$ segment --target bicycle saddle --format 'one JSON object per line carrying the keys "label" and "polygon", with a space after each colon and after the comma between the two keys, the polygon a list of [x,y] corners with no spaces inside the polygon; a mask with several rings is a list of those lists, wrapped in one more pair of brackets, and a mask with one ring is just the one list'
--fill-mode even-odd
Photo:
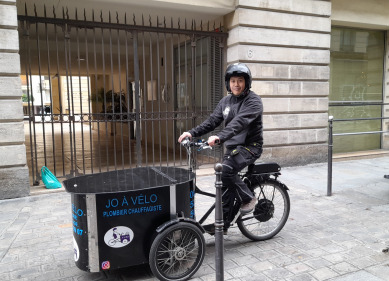
{"label": "bicycle saddle", "polygon": [[276,173],[280,172],[281,168],[277,163],[273,162],[269,163],[254,163],[249,165],[248,168],[248,172],[254,174],[259,174]]}

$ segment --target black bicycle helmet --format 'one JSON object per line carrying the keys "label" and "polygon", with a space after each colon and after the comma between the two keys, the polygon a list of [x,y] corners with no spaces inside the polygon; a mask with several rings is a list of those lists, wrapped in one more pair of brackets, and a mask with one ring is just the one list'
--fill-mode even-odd
{"label": "black bicycle helmet", "polygon": [[227,68],[225,74],[225,85],[228,92],[231,92],[230,85],[229,81],[232,76],[243,76],[245,79],[245,87],[244,91],[246,91],[250,89],[251,88],[252,78],[250,69],[244,64],[242,63],[233,63],[235,64],[230,64]]}

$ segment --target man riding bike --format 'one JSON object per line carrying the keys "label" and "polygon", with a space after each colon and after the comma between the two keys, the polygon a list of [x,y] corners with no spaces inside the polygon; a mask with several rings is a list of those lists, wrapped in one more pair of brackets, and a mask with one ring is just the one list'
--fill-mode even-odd
{"label": "man riding bike", "polygon": [[[225,217],[235,197],[242,203],[241,208],[241,213],[244,214],[252,212],[256,203],[256,199],[251,191],[238,175],[242,169],[255,162],[262,155],[263,135],[262,117],[263,109],[263,105],[261,99],[257,94],[250,90],[252,82],[252,78],[250,70],[244,63],[236,63],[228,66],[225,73],[225,86],[229,94],[221,99],[211,115],[202,123],[196,127],[182,134],[178,140],[180,142],[186,138],[199,137],[212,131],[224,122],[224,127],[222,131],[208,138],[208,143],[211,147],[218,143],[224,144],[226,149],[223,159],[222,181],[224,189],[233,192],[223,194],[223,212]],[[215,226],[211,225],[208,227],[204,227],[206,231],[213,235]],[[225,233],[229,226],[229,222],[225,222]]]}

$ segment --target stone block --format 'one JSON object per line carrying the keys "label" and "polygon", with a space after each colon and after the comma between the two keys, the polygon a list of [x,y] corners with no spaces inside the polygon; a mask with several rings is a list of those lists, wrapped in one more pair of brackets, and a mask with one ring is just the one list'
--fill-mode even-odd
{"label": "stone block", "polygon": [[21,81],[19,76],[15,76],[17,77],[0,77],[0,97],[4,98],[5,97],[21,97],[22,93],[21,88]]}
{"label": "stone block", "polygon": [[310,112],[319,110],[318,109],[318,99],[316,98],[292,98],[294,99],[290,99],[290,107],[291,111],[305,112],[309,111]]}
{"label": "stone block", "polygon": [[[289,138],[289,144],[310,143],[324,142],[328,139],[326,138],[323,139],[323,133],[327,131],[326,127],[325,129],[312,129],[292,130],[288,130]],[[321,139],[319,141],[319,137],[320,135]]]}
{"label": "stone block", "polygon": [[328,142],[328,128],[324,128],[317,131],[317,140],[320,142]]}
{"label": "stone block", "polygon": [[299,114],[301,127],[327,127],[328,125],[328,113],[326,112],[322,113],[317,113],[303,114]]}
{"label": "stone block", "polygon": [[325,96],[328,96],[329,94],[329,82],[306,82],[302,83],[302,94],[305,95]]}
{"label": "stone block", "polygon": [[290,104],[290,111],[293,112],[299,111],[300,112],[305,112],[310,111],[308,112],[323,111],[328,111],[328,99],[326,98],[292,98],[289,100]]}
{"label": "stone block", "polygon": [[0,26],[4,26],[11,27],[11,26],[16,28],[18,24],[17,23],[17,12],[16,5],[1,5],[0,3]]}
{"label": "stone block", "polygon": [[301,82],[283,81],[253,81],[252,84],[252,90],[261,96],[279,96],[283,95],[292,96],[298,96],[302,94],[301,84],[303,84]]}
{"label": "stone block", "polygon": [[324,48],[330,48],[330,41],[331,37],[330,34],[306,32],[286,30],[280,30],[268,28],[261,28],[242,26],[237,26],[229,31],[229,36],[227,40],[227,45],[229,46],[240,43],[251,44],[280,46],[297,47]]}
{"label": "stone block", "polygon": [[310,80],[329,80],[329,75],[330,71],[329,66],[298,65],[272,64],[247,63],[247,66],[250,68],[253,79],[277,79]]}
{"label": "stone block", "polygon": [[15,52],[19,51],[19,43],[18,32],[17,30],[5,29],[0,29],[0,38],[6,38],[6,40],[0,40],[0,50],[4,50],[15,51]]}
{"label": "stone block", "polygon": [[18,53],[0,53],[0,62],[1,60],[0,69],[0,74],[15,75],[20,75],[20,57]]}
{"label": "stone block", "polygon": [[264,111],[265,113],[276,112],[289,112],[289,99],[287,98],[262,98],[263,105]]}
{"label": "stone block", "polygon": [[306,64],[329,65],[330,59],[330,50],[324,50],[311,49],[297,48],[275,47],[265,46],[235,45],[227,49],[227,61],[230,62],[240,61],[253,62],[263,62],[273,63],[277,62],[286,64],[291,63]]}
{"label": "stone block", "polygon": [[274,11],[258,10],[254,9],[238,8],[235,12],[226,17],[226,25],[229,30],[236,26],[241,25],[256,27],[267,27],[272,28],[293,30],[310,31],[317,31],[331,33],[331,22],[330,18],[307,15],[285,13]]}
{"label": "stone block", "polygon": [[282,0],[239,0],[237,5],[248,7],[260,9],[278,10],[288,12],[298,13],[305,14],[316,14],[322,16],[331,16],[331,3],[326,1],[299,0],[288,1]]}
{"label": "stone block", "polygon": [[304,128],[311,128],[326,127],[328,124],[328,113],[313,113],[311,114],[285,114],[263,115],[263,122],[265,130],[278,129],[283,129]]}
{"label": "stone block", "polygon": [[319,111],[326,112],[328,111],[328,98],[270,98],[264,97],[262,99],[264,106],[264,112],[268,113],[271,112],[297,112],[301,113],[308,112],[315,112]]}
{"label": "stone block", "polygon": [[5,199],[15,198],[28,196],[30,192],[29,177],[29,172],[27,166],[22,167],[4,168],[0,168],[0,200]]}
{"label": "stone block", "polygon": [[265,147],[262,155],[260,159],[265,162],[270,161],[279,163],[282,167],[293,166],[300,166],[308,164],[317,163],[322,163],[327,161],[328,156],[328,148],[327,144],[309,144],[307,145],[298,145],[279,147]]}
{"label": "stone block", "polygon": [[288,136],[288,131],[284,130],[286,131],[264,131],[263,134],[264,142],[264,146],[271,146],[280,145],[284,145],[289,143],[289,138],[288,140],[289,134]]}
{"label": "stone block", "polygon": [[252,90],[258,94],[262,96],[279,96],[283,95],[294,96],[320,96],[327,97],[329,94],[329,83],[327,82],[293,81],[255,81],[255,79],[252,83]]}
{"label": "stone block", "polygon": [[323,142],[327,141],[327,137],[326,133],[328,128],[316,129],[305,129],[298,130],[286,130],[268,131],[264,131],[264,146],[279,146],[300,144],[309,143],[314,143]]}
{"label": "stone block", "polygon": [[281,129],[292,128],[296,128],[300,127],[301,122],[300,121],[301,117],[297,114],[274,114],[270,115],[264,114],[263,117],[263,123],[264,129],[268,130],[271,129]]}
{"label": "stone block", "polygon": [[0,123],[0,144],[13,143],[22,143],[25,141],[24,130],[24,123],[22,122],[13,122],[11,123]]}
{"label": "stone block", "polygon": [[328,65],[324,66],[315,66],[309,65],[301,66],[291,65],[290,68],[290,79],[294,79],[315,80],[326,80],[328,81],[330,77],[330,69]]}
{"label": "stone block", "polygon": [[22,103],[21,99],[16,99],[18,100],[1,100],[0,105],[0,121],[8,121],[6,120],[15,121],[20,121],[24,119]]}
{"label": "stone block", "polygon": [[26,149],[24,144],[19,144],[21,145],[8,145],[0,146],[0,167],[2,167],[21,166],[26,164]]}

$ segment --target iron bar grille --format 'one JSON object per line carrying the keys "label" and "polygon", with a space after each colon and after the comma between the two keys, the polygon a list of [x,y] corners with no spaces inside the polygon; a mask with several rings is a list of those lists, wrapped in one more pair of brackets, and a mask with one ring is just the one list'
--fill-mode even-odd
{"label": "iron bar grille", "polygon": [[[73,17],[65,7],[58,15],[56,9],[43,9],[43,15],[39,15],[36,7],[31,15],[26,6],[24,15],[18,15],[23,98],[28,163],[32,184],[39,184],[41,167],[46,166],[59,178],[141,166],[187,166],[186,153],[176,142],[180,134],[205,120],[224,93],[222,80],[223,64],[223,44],[227,35],[219,26],[178,19],[155,18],[141,16],[138,23],[137,16],[119,18],[118,13],[105,19],[103,14],[84,11],[81,17],[76,9]],[[213,164],[221,158],[221,148],[197,155],[198,164]]]}

